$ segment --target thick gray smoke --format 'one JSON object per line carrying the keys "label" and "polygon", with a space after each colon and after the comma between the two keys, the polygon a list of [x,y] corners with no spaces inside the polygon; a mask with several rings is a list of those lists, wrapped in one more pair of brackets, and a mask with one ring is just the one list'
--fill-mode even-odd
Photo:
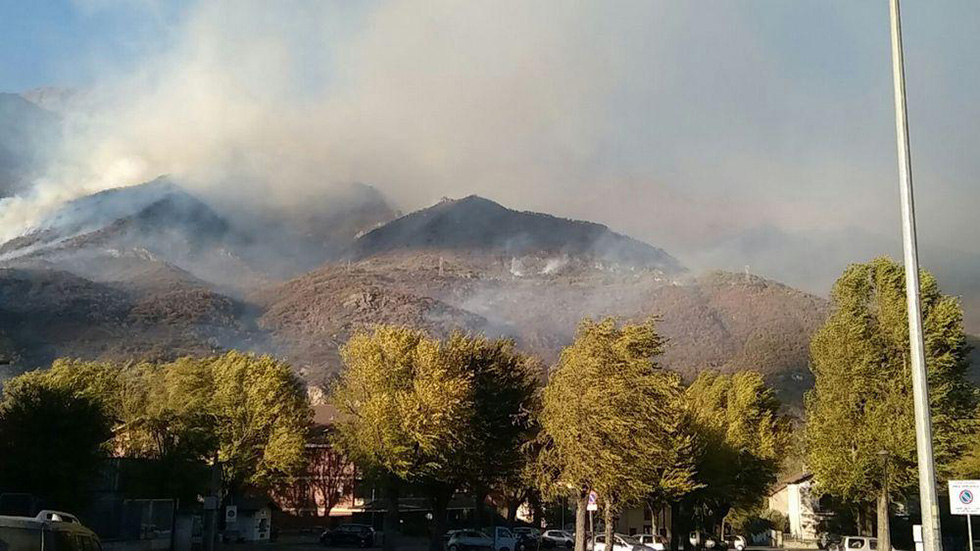
{"label": "thick gray smoke", "polygon": [[[208,195],[229,200],[298,205],[342,182],[373,183],[405,210],[445,197],[481,194],[511,206],[594,220],[667,249],[693,268],[760,266],[760,272],[823,294],[845,262],[866,252],[821,241],[850,230],[877,237],[895,235],[898,220],[886,9],[877,3],[815,2],[523,2],[382,1],[364,4],[290,1],[276,2],[218,1],[191,3],[166,36],[145,37],[169,46],[139,62],[137,70],[99,74],[76,110],[67,113],[66,148],[32,192],[0,204],[0,238],[14,236],[62,201],[104,188],[133,184],[167,173]],[[964,1],[944,5],[944,11],[908,5],[907,28],[910,100],[924,246],[949,240],[969,254],[980,253],[972,211],[978,191],[972,180],[980,162],[967,145],[977,142],[972,125],[980,110],[970,93],[980,74],[974,55],[980,38],[962,23],[976,18],[980,6]],[[834,252],[819,273],[801,268],[800,235],[817,251]],[[756,239],[767,227],[794,238]],[[89,10],[112,9],[114,2],[85,3]]]}

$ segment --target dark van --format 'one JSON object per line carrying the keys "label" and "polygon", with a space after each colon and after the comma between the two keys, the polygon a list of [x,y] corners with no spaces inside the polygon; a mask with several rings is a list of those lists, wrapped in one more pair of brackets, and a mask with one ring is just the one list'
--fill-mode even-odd
{"label": "dark van", "polygon": [[0,516],[0,551],[102,551],[100,541],[94,532],[81,524],[77,517],[67,513],[44,510],[34,517]]}

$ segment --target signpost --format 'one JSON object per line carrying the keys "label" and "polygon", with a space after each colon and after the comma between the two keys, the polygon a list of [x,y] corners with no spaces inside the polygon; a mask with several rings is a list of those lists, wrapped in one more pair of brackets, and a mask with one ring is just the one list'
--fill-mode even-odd
{"label": "signpost", "polygon": [[597,499],[598,497],[596,491],[590,491],[588,498],[587,510],[589,513],[589,528],[592,535],[592,547],[594,550],[595,544],[595,536],[596,538],[594,527],[593,512],[598,510]]}
{"label": "signpost", "polygon": [[967,520],[969,547],[970,551],[974,550],[973,543],[971,516],[980,514],[980,480],[950,480],[948,483],[951,515],[965,515]]}
{"label": "signpost", "polygon": [[225,521],[227,527],[233,527],[237,526],[237,505],[228,505],[225,509]]}

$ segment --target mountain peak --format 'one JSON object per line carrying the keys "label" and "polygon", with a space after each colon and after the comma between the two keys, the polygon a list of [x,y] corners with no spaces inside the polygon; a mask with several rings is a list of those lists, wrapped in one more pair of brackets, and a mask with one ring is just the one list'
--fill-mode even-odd
{"label": "mountain peak", "polygon": [[361,258],[403,250],[437,250],[464,251],[517,256],[543,254],[560,254],[640,268],[658,269],[670,274],[685,270],[678,261],[661,249],[614,232],[604,225],[584,221],[565,219],[542,213],[513,210],[491,200],[473,194],[459,199],[445,199],[434,205],[406,215],[361,236],[348,251],[351,258]]}

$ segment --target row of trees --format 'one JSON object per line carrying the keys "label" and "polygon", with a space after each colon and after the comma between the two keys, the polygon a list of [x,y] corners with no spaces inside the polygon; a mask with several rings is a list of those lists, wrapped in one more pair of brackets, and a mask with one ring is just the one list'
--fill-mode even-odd
{"label": "row of trees", "polygon": [[607,537],[611,537],[614,516],[626,506],[642,505],[654,508],[673,503],[682,517],[698,519],[704,527],[716,527],[733,508],[753,506],[775,479],[788,435],[788,421],[778,413],[779,404],[758,373],[746,372],[731,376],[705,372],[686,389],[677,374],[661,369],[655,361],[665,345],[653,322],[625,325],[609,319],[581,323],[574,343],[563,352],[544,389],[537,387],[538,362],[516,351],[511,341],[455,334],[442,342],[410,328],[382,326],[353,337],[341,351],[345,366],[331,397],[345,415],[339,425],[339,445],[363,472],[383,482],[387,499],[385,523],[386,547],[395,548],[399,492],[408,486],[424,491],[433,509],[432,548],[441,546],[448,500],[461,489],[475,496],[479,505],[488,494],[505,499],[511,521],[518,505],[530,498],[549,501],[570,497],[577,503],[577,549],[584,550],[586,500],[590,492],[597,492],[603,504]]}
{"label": "row of trees", "polygon": [[200,489],[200,471],[194,465],[221,462],[225,489],[234,493],[249,487],[270,488],[283,484],[307,464],[305,452],[311,414],[304,387],[287,365],[270,357],[232,352],[219,356],[195,359],[187,358],[164,364],[144,363],[119,364],[100,362],[56,361],[50,369],[31,372],[5,382],[0,409],[0,489],[32,493],[46,501],[49,506],[77,509],[89,499],[103,459],[109,455],[154,459],[155,471],[144,473],[140,482],[156,493],[194,500]]}
{"label": "row of trees", "polygon": [[[512,520],[519,504],[570,498],[577,502],[579,534],[584,534],[585,498],[594,490],[601,497],[608,531],[616,514],[626,506],[675,507],[675,517],[715,527],[729,516],[743,520],[774,479],[788,444],[789,425],[759,373],[703,374],[686,387],[675,373],[660,368],[656,361],[666,344],[653,323],[622,324],[610,319],[582,322],[573,344],[564,350],[543,388],[539,385],[540,363],[516,350],[512,341],[456,334],[442,341],[410,328],[382,326],[354,336],[342,349],[344,367],[331,396],[344,415],[333,442],[363,473],[383,482],[389,503],[388,533],[394,533],[399,491],[409,486],[424,490],[434,510],[433,542],[440,542],[449,500],[460,491],[506,504]],[[58,361],[48,370],[32,372],[6,382],[0,408],[0,488],[36,492],[58,506],[74,507],[89,493],[82,481],[95,479],[101,457],[110,454],[158,459],[164,470],[157,478],[170,494],[182,492],[186,464],[221,461],[227,489],[281,487],[316,462],[308,455],[329,446],[308,447],[310,410],[302,384],[285,364],[268,357],[232,352],[224,355],[159,364]],[[849,267],[833,288],[833,313],[812,340],[811,353],[816,385],[806,398],[806,465],[815,474],[819,491],[847,503],[876,504],[882,548],[888,548],[888,504],[914,497],[916,462],[903,269],[887,258]],[[976,446],[978,392],[966,379],[968,347],[957,300],[941,293],[934,277],[922,273],[922,303],[937,466],[942,477],[980,475],[980,446]]]}

